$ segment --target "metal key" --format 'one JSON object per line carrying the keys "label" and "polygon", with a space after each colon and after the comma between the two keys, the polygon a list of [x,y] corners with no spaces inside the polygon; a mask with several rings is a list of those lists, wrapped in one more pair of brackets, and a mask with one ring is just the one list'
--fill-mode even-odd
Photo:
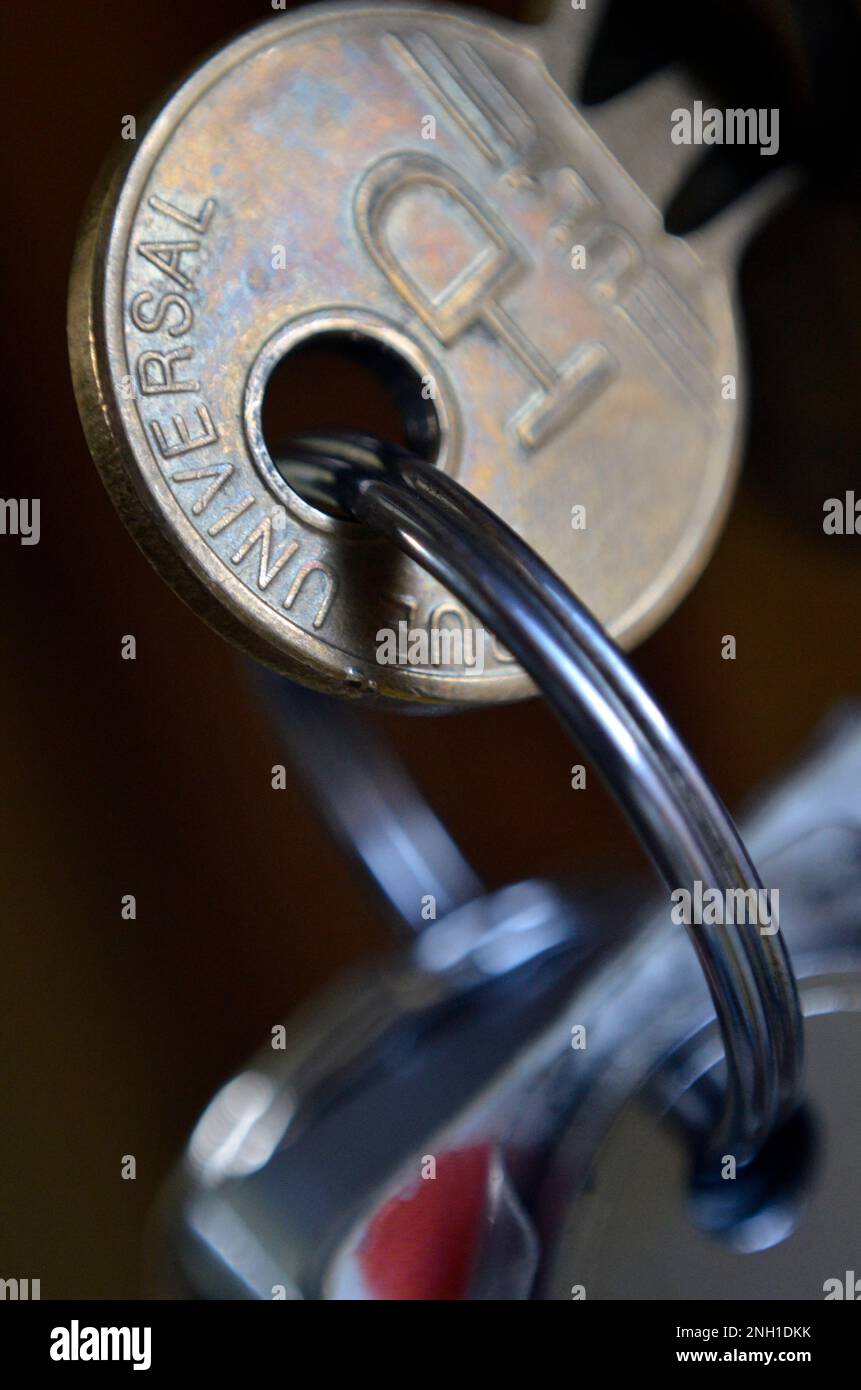
{"label": "metal key", "polygon": [[624,919],[617,906],[557,897],[545,884],[521,884],[461,908],[434,925],[395,958],[345,982],[290,1029],[285,1053],[265,1050],[216,1096],[195,1129],[172,1200],[172,1270],[183,1288],[204,1297],[413,1298],[824,1297],[828,1282],[857,1267],[857,1105],[851,1060],[859,1045],[861,927],[859,923],[861,730],[857,715],[836,722],[797,771],[771,791],[745,825],[746,837],[779,886],[812,1040],[811,1112],[826,1137],[782,1186],[743,1206],[744,1173],[724,1186],[737,1215],[709,1233],[689,1210],[685,1126],[720,1053],[708,996],[693,955],[663,905],[628,919],[628,940],[608,942],[608,928]]}
{"label": "metal key", "polygon": [[543,26],[516,26],[445,8],[390,5],[316,5],[270,22],[224,48],[181,86],[98,197],[85,223],[70,288],[70,347],[79,406],[93,454],[126,523],[170,584],[223,634],[292,678],[324,690],[406,705],[473,705],[528,696],[532,685],[499,643],[488,645],[481,671],[455,664],[381,665],[376,657],[380,629],[470,627],[473,618],[438,581],[351,522],[323,510],[285,481],[264,438],[261,413],[268,379],[284,356],[309,342],[336,343],[385,361],[404,403],[408,444],[468,487],[530,542],[625,647],[643,638],[677,605],[705,563],[728,506],[737,463],[743,391],[733,304],[732,258],[765,204],[761,194],[686,242],[665,234],[659,210],[697,152],[670,140],[670,113],[695,99],[680,77],[663,74],[597,111],[579,112],[570,101],[598,4],[578,12],[561,3]]}

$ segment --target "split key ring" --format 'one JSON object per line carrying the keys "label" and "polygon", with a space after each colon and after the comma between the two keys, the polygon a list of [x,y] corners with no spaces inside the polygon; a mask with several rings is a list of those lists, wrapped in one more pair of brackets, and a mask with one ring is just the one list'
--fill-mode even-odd
{"label": "split key ring", "polygon": [[[444,584],[514,656],[579,744],[586,749],[671,891],[685,890],[701,903],[710,889],[746,903],[766,892],[728,811],[624,656],[594,618],[546,564],[502,520],[445,473],[402,450],[358,435],[302,436],[279,467],[295,489],[329,509],[342,510],[385,537]],[[729,1152],[739,1165],[749,1162],[798,1107],[803,1055],[803,1028],[795,977],[782,935],[772,920],[767,930],[734,920],[686,925],[709,988],[723,1040],[727,1077],[721,1112],[700,1142],[699,1160],[706,1168]]]}

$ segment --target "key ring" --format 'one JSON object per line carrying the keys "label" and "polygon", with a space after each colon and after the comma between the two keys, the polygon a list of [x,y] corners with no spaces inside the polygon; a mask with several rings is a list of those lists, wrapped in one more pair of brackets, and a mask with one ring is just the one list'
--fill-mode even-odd
{"label": "key ring", "polygon": [[[670,889],[762,890],[761,880],[725,807],[625,658],[588,611],[531,548],[498,517],[449,476],[400,449],[361,436],[303,437],[289,450],[289,462],[279,464],[294,487],[330,508],[342,509],[388,539],[447,586],[508,649],[534,681],[558,717],[591,756]],[[722,1036],[727,1070],[727,1086],[721,1114],[703,1148],[704,1162],[730,1151],[739,1163],[748,1163],[770,1135],[797,1108],[803,1055],[803,1031],[797,988],[788,953],[779,931],[769,936],[734,923],[687,927],[709,988]]]}

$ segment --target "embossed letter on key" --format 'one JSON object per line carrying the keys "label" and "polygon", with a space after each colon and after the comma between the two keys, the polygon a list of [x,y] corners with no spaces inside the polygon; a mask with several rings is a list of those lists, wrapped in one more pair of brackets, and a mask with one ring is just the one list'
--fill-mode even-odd
{"label": "embossed letter on key", "polygon": [[[382,665],[375,659],[379,629],[473,621],[433,578],[350,522],[324,513],[286,484],[264,440],[261,412],[268,379],[284,356],[319,337],[384,349],[433,412],[434,459],[517,529],[550,563],[624,646],[640,640],[677,604],[701,569],[729,502],[738,444],[738,402],[723,398],[721,381],[738,373],[732,302],[724,270],[663,231],[661,215],[558,85],[561,50],[569,67],[582,48],[577,11],[537,28],[491,24],[477,16],[390,4],[362,7],[314,6],[274,20],[225,48],[188,79],[159,114],[86,226],[73,275],[70,334],[76,388],[91,448],[127,522],[167,579],[224,634],[293,677],[320,688],[430,705],[486,703],[529,695],[530,683],[499,647],[489,645],[482,669]],[[657,121],[639,134],[672,150],[668,124]]]}

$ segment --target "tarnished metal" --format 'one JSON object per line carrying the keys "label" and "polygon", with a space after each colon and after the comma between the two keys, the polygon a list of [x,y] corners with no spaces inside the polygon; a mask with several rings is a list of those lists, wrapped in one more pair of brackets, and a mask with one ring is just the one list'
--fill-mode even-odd
{"label": "tarnished metal", "polygon": [[[660,214],[556,84],[583,44],[558,10],[548,27],[504,26],[453,11],[390,5],[315,6],[268,23],[222,50],[180,87],[103,190],[85,226],[73,276],[69,330],[75,383],[90,447],[125,520],[167,580],[222,633],[290,676],[322,689],[411,704],[478,704],[522,697],[533,687],[500,646],[488,647],[482,669],[378,664],[379,629],[425,629],[473,621],[437,581],[353,524],[320,511],[290,488],[273,463],[261,430],[261,403],[272,368],[294,347],[327,334],[384,347],[414,384],[413,442],[514,527],[578,594],[618,641],[628,648],[654,628],[686,592],[705,562],[727,507],[738,452],[739,402],[721,384],[738,378],[737,345],[726,269],[664,233]],[[661,99],[650,103],[652,145],[674,166],[668,118]]]}

